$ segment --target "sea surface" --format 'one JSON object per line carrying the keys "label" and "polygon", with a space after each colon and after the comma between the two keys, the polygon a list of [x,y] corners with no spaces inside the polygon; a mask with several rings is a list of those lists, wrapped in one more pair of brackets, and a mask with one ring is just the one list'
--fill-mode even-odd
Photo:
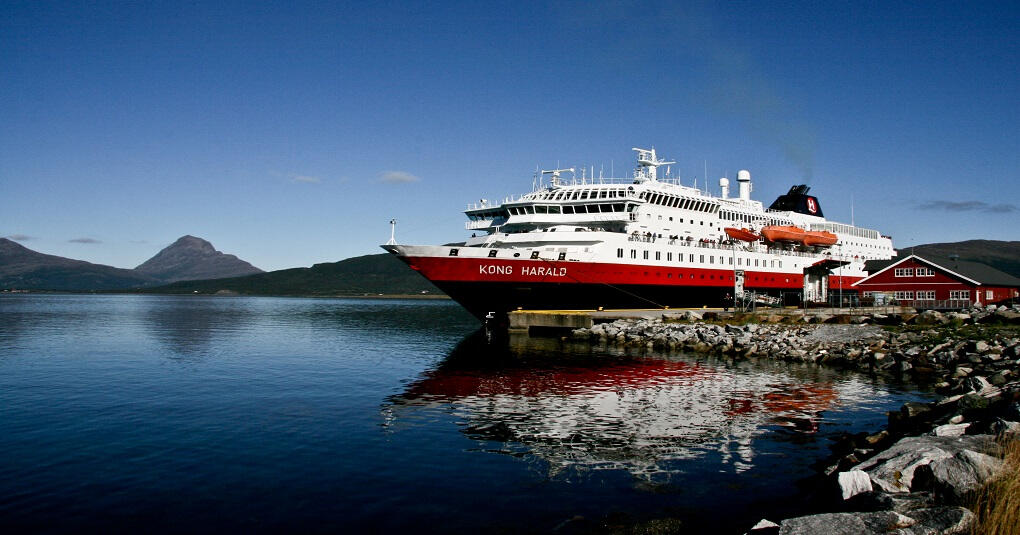
{"label": "sea surface", "polygon": [[0,294],[0,531],[462,533],[581,532],[663,518],[675,518],[693,530],[740,534],[762,517],[779,518],[807,510],[813,462],[825,457],[838,434],[880,430],[889,410],[930,395],[911,386],[818,367],[769,362],[738,362],[684,355],[594,349],[553,339],[487,339],[476,320],[450,301]]}

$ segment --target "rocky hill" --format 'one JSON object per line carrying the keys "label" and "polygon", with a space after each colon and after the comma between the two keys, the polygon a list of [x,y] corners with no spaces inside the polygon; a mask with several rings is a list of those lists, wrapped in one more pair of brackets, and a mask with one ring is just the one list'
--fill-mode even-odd
{"label": "rocky hill", "polygon": [[153,277],[165,282],[173,282],[185,280],[203,280],[243,276],[262,272],[264,271],[230,254],[226,254],[216,250],[209,241],[189,235],[185,235],[136,268],[136,272]]}
{"label": "rocky hill", "polygon": [[218,251],[207,241],[191,236],[184,236],[135,269],[124,269],[36,252],[6,238],[0,238],[0,289],[67,291],[71,292],[117,290],[155,286],[187,279],[211,279],[263,272],[259,269],[233,255],[229,255]]}
{"label": "rocky hill", "polygon": [[105,289],[113,289],[155,285],[161,283],[160,279],[134,270],[118,268],[36,252],[6,238],[0,238],[0,289],[52,290],[57,291],[87,291]]}
{"label": "rocky hill", "polygon": [[387,294],[443,295],[441,291],[417,273],[410,269],[392,254],[383,253],[349,258],[338,262],[317,264],[309,268],[294,268],[234,278],[212,280],[180,282],[165,286],[142,290],[148,293],[192,294],[236,293],[243,295],[347,296]]}
{"label": "rocky hill", "polygon": [[947,258],[958,256],[960,260],[979,263],[987,265],[1016,277],[1020,277],[1020,241],[971,240],[961,242],[928,244],[902,248],[898,251],[901,257],[911,254],[925,254]]}

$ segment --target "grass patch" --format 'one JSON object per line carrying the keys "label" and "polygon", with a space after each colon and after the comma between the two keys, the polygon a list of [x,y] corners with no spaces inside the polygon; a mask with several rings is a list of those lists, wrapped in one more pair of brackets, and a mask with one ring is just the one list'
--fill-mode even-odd
{"label": "grass patch", "polygon": [[973,507],[977,520],[972,533],[976,535],[1014,535],[1020,532],[1020,439],[1015,436],[1003,440],[1005,466],[1002,473],[983,487],[978,493]]}

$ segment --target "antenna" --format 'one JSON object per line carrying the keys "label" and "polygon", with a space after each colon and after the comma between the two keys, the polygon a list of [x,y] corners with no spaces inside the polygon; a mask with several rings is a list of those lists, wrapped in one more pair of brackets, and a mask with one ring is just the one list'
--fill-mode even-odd
{"label": "antenna", "polygon": [[[572,167],[570,168],[547,170],[541,170],[542,176],[547,174],[551,175],[551,185],[556,186],[560,186],[560,174],[563,172],[568,172],[575,173],[575,168]],[[582,172],[584,172],[584,168],[582,168]]]}
{"label": "antenna", "polygon": [[386,245],[396,245],[397,243],[395,240],[395,227],[397,220],[392,218],[390,221],[391,231],[391,235],[390,239],[386,243]]}

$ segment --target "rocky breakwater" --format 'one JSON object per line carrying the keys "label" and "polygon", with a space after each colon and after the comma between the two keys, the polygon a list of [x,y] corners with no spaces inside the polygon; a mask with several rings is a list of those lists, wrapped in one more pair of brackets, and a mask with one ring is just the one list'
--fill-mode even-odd
{"label": "rocky breakwater", "polygon": [[572,337],[597,343],[722,355],[731,358],[766,358],[840,366],[878,374],[895,374],[931,384],[944,398],[932,403],[910,403],[888,414],[888,427],[872,434],[846,435],[833,445],[834,456],[818,466],[821,489],[832,493],[831,512],[783,520],[779,524],[763,519],[750,533],[808,534],[819,533],[895,533],[956,534],[970,533],[977,519],[969,507],[982,486],[1007,470],[1016,472],[1020,467],[1007,465],[1003,459],[1003,441],[1018,440],[1020,424],[1020,310],[1003,308],[988,308],[948,314],[933,312],[897,317],[862,315],[852,317],[740,316],[686,311],[654,320],[622,320],[573,331]]}

